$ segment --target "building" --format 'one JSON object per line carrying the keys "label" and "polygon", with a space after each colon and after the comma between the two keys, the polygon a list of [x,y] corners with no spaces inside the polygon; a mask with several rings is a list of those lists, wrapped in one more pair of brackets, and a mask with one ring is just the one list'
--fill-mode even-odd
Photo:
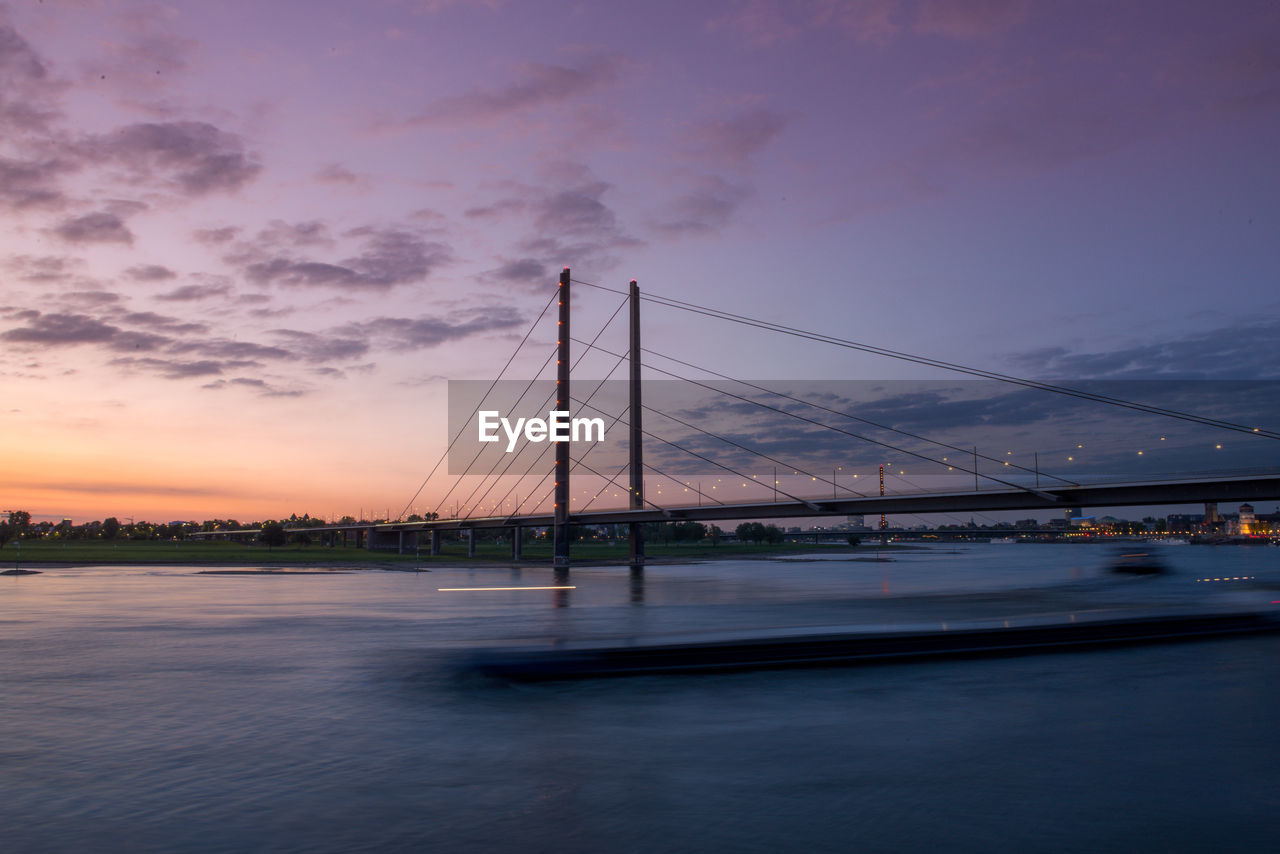
{"label": "building", "polygon": [[1253,506],[1246,503],[1239,506],[1236,523],[1236,532],[1240,534],[1245,535],[1256,533],[1257,521]]}

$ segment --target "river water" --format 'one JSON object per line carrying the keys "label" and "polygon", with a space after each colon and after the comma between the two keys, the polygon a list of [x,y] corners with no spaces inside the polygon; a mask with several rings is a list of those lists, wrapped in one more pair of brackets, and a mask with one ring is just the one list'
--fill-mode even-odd
{"label": "river water", "polygon": [[646,677],[525,685],[490,680],[459,667],[469,650],[570,638],[659,637],[670,633],[845,624],[899,624],[1124,608],[1280,601],[1280,548],[1167,547],[1168,577],[1125,578],[1102,572],[1110,553],[1099,546],[985,544],[882,554],[870,550],[813,560],[726,561],[648,567],[640,581],[625,568],[574,568],[568,591],[440,590],[555,585],[550,569],[435,567],[428,573],[373,571],[281,575],[205,574],[191,567],[47,569],[42,575],[0,579],[0,848],[7,852],[291,851],[678,852],[733,851],[1268,851],[1280,835],[1280,635],[1266,635],[1101,650],[795,671]]}

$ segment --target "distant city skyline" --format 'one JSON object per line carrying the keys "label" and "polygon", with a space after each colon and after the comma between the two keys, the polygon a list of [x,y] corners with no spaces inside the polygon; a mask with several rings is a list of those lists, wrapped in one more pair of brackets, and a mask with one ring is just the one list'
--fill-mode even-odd
{"label": "distant city skyline", "polygon": [[[329,517],[405,506],[448,443],[446,380],[494,378],[553,292],[558,269],[616,289],[635,277],[643,290],[902,351],[1024,376],[1066,379],[1276,380],[1280,322],[1280,8],[1269,2],[1036,4],[1014,0],[827,0],[620,4],[439,0],[203,4],[53,0],[0,6],[0,420],[4,501],[43,520]],[[749,379],[900,380],[949,378],[933,369],[783,338],[647,303],[645,346]],[[578,335],[593,336],[619,304],[617,295],[580,286],[574,294]],[[1271,442],[1226,437],[1222,466],[1277,465]],[[531,377],[555,340],[554,324],[540,325],[509,377]],[[1038,448],[1009,421],[983,432],[979,419],[967,442],[1016,437],[1020,455]],[[434,479],[414,504],[427,511],[443,500],[448,481]],[[923,424],[946,408],[902,405],[893,414]],[[582,377],[603,377],[614,361],[597,354],[580,367]],[[600,344],[625,350],[625,326],[615,319]]]}

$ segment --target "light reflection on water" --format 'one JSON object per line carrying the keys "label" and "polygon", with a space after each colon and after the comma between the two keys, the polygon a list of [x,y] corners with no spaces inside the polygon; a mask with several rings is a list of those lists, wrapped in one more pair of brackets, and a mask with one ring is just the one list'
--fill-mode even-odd
{"label": "light reflection on water", "polygon": [[1194,582],[1206,574],[1249,576],[1280,600],[1280,549],[1169,548],[1172,578],[1120,580],[1099,571],[1107,555],[1094,546],[991,545],[892,554],[893,561],[741,561],[646,568],[640,593],[626,567],[573,569],[574,591],[440,593],[439,587],[550,585],[554,573],[538,567],[267,576],[201,575],[191,568],[49,570],[39,576],[0,579],[0,825],[6,851],[476,850],[480,851],[947,850],[1187,850],[1225,843],[1268,851],[1280,816],[1280,751],[1275,734],[1280,698],[1280,638],[1262,637],[1019,658],[715,676],[653,677],[526,687],[490,682],[451,667],[459,649],[518,640],[899,620],[1050,609],[1077,602],[1200,601],[1226,587]]}

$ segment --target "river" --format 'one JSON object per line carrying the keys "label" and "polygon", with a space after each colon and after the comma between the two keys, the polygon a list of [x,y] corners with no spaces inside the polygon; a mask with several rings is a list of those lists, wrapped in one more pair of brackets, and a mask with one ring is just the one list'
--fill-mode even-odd
{"label": "river", "polygon": [[459,667],[469,650],[569,638],[658,637],[668,633],[847,624],[898,624],[1133,605],[1280,600],[1280,549],[1265,547],[1165,547],[1172,574],[1152,579],[1105,574],[1108,551],[1095,545],[978,545],[880,553],[866,548],[818,559],[734,560],[647,567],[642,583],[624,567],[574,568],[567,590],[440,590],[555,585],[550,569],[436,566],[429,572],[356,571],[315,574],[206,574],[193,567],[45,569],[42,575],[0,579],[0,835],[5,852],[461,851],[512,852],[1124,851],[1273,850],[1280,828],[1280,637],[1274,634],[1088,651],[793,671],[645,677],[526,685],[490,680]]}

